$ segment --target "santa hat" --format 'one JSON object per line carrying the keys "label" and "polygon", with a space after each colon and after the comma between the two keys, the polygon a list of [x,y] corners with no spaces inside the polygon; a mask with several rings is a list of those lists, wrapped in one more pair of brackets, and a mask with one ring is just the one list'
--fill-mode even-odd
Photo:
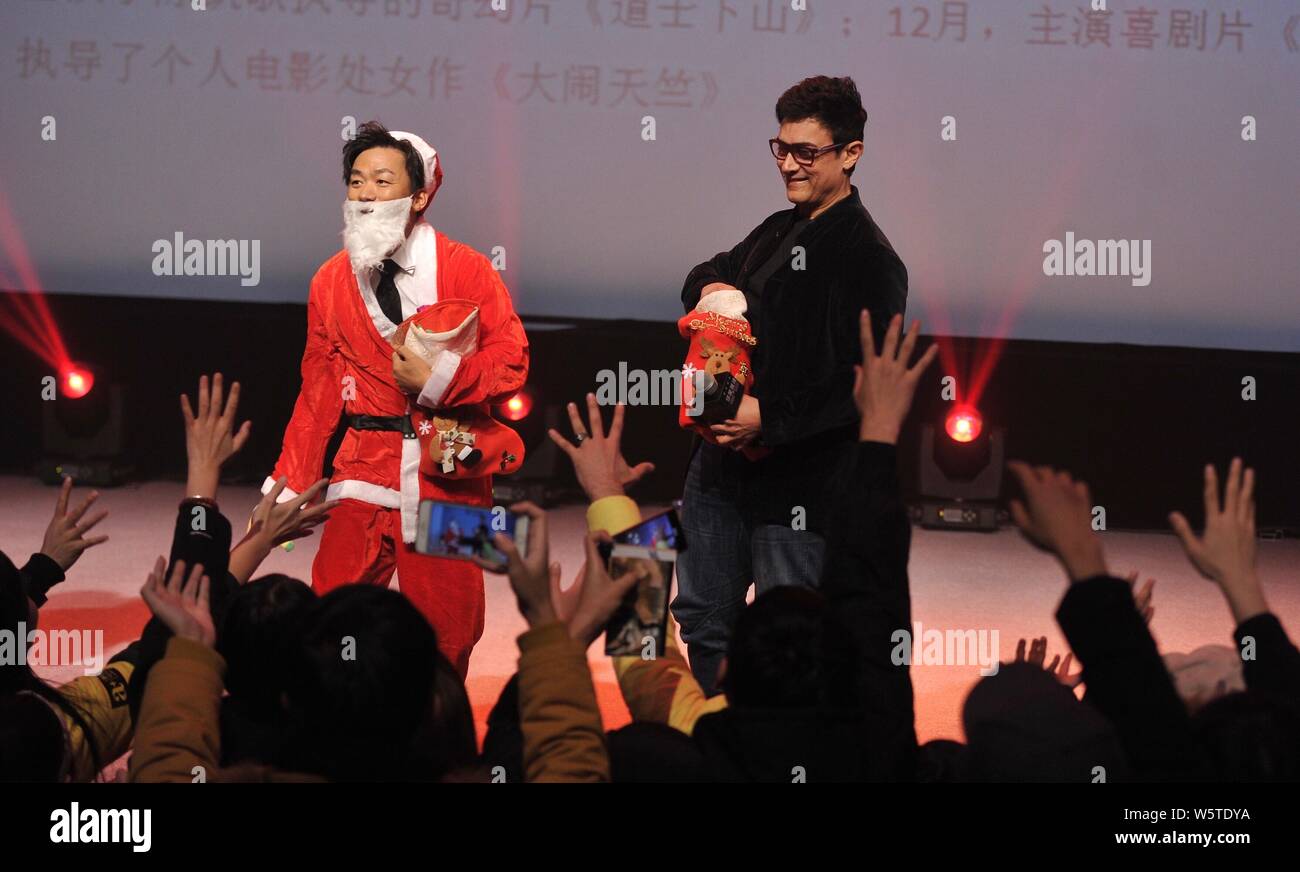
{"label": "santa hat", "polygon": [[423,161],[424,166],[425,184],[423,190],[428,193],[431,201],[441,183],[443,174],[437,152],[422,138],[414,134],[402,131],[389,131],[395,139],[408,142],[413,146]]}
{"label": "santa hat", "polygon": [[[512,473],[522,465],[524,454],[523,440],[514,430],[496,421],[479,406],[466,406],[430,410],[417,405],[410,414],[420,446],[419,470],[423,475],[444,478],[471,478]],[[478,308],[467,300],[444,300],[423,308],[400,324],[392,339],[394,345],[408,348],[430,364],[444,349],[465,358],[477,349]]]}

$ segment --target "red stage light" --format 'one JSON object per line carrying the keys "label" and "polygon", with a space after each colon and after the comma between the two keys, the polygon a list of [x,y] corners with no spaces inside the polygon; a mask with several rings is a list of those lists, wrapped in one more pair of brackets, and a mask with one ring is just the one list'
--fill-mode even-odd
{"label": "red stage light", "polygon": [[945,420],[945,430],[950,438],[958,442],[970,442],[978,438],[982,430],[982,418],[977,410],[969,406],[961,406],[954,409]]}
{"label": "red stage light", "polygon": [[94,383],[93,373],[87,368],[81,365],[73,364],[62,373],[62,386],[64,395],[74,399],[81,398],[90,392]]}
{"label": "red stage light", "polygon": [[509,421],[519,421],[526,417],[532,410],[533,402],[531,397],[526,390],[521,390],[512,396],[501,406],[503,416]]}

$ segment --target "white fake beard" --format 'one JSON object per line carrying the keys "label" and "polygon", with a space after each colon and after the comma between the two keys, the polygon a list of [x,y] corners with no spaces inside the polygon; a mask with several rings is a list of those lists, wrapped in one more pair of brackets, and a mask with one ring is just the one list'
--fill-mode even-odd
{"label": "white fake beard", "polygon": [[369,202],[346,200],[343,205],[344,223],[343,240],[354,270],[359,271],[376,268],[401,245],[406,235],[406,227],[413,198],[409,196],[401,199]]}

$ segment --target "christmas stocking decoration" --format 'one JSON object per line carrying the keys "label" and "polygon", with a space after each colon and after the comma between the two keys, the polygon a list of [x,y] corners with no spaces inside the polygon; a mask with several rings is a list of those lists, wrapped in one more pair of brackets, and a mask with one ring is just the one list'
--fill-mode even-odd
{"label": "christmas stocking decoration", "polygon": [[[733,418],[746,392],[753,390],[750,350],[757,344],[745,315],[747,307],[743,291],[716,291],[703,297],[697,307],[678,321],[679,334],[690,341],[688,354],[682,369],[682,405],[679,411],[679,426],[693,429],[708,441],[717,444],[717,439],[710,426]],[[751,446],[740,450],[748,459],[755,460],[771,452],[768,448]]]}

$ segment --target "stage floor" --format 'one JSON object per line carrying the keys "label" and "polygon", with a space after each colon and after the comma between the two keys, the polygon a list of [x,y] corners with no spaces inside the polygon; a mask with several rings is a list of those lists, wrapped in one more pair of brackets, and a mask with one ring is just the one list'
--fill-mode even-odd
{"label": "stage floor", "polygon": [[[1065,650],[1053,615],[1067,582],[1053,560],[1030,547],[1014,529],[988,534],[916,530],[912,541],[911,576],[913,619],[925,630],[996,631],[1001,660],[1010,660],[1020,637],[1047,635],[1049,656]],[[156,556],[168,554],[176,508],[184,486],[175,482],[152,482],[104,490],[97,504],[111,513],[94,531],[110,535],[110,540],[86,553],[64,583],[55,588],[42,612],[43,629],[103,630],[105,650],[110,654],[134,640],[149,615],[138,593]],[[1121,575],[1134,568],[1156,579],[1152,628],[1162,652],[1187,652],[1206,644],[1233,645],[1231,616],[1215,587],[1200,578],[1185,560],[1174,535],[1111,532],[1104,535],[1111,571]],[[488,575],[486,630],[472,657],[467,683],[481,738],[487,713],[517,664],[516,636],[525,629],[505,578]],[[963,739],[959,713],[966,695],[978,677],[979,665],[913,665],[917,733],[921,741],[937,738]],[[26,477],[0,476],[0,545],[19,566],[38,548],[58,491]],[[1272,607],[1295,638],[1300,628],[1300,540],[1259,542],[1259,569]],[[552,511],[552,553],[564,566],[566,580],[575,577],[581,562],[581,540],[585,527],[583,506],[567,506]],[[629,719],[600,639],[588,654],[607,729],[624,725]],[[299,540],[293,552],[275,551],[259,572],[284,572],[308,581],[317,539]],[[219,502],[236,527],[236,540],[259,495],[252,486],[223,487]],[[79,673],[75,666],[42,671],[50,680],[65,680]],[[74,490],[74,503],[87,489]]]}

